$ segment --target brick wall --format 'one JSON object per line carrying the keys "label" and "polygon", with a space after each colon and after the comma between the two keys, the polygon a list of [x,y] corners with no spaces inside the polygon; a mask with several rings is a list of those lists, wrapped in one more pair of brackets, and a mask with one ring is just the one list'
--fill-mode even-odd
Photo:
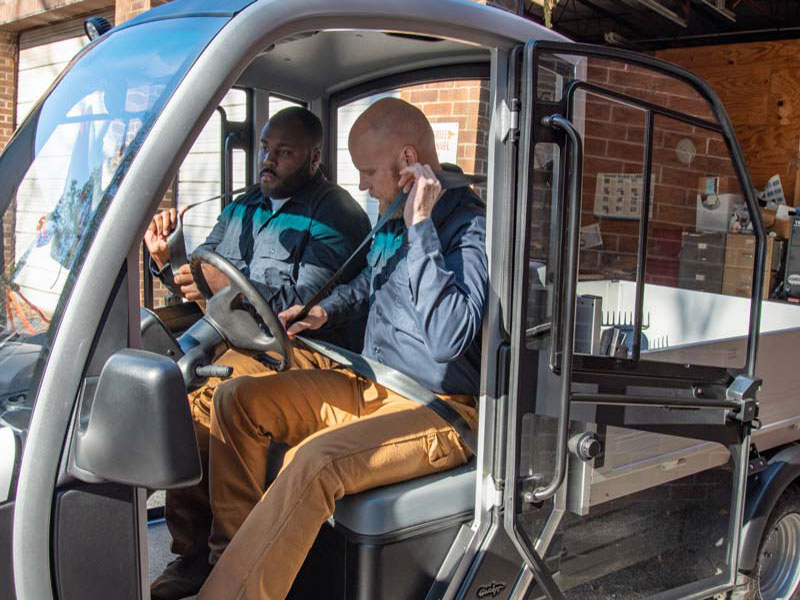
{"label": "brick wall", "polygon": [[[0,31],[0,150],[1,152],[11,137],[15,126],[16,80],[16,67],[18,59],[18,35],[13,32]],[[3,269],[7,270],[13,262],[15,238],[15,223],[16,210],[12,205],[5,213],[3,219]]]}
{"label": "brick wall", "polygon": [[166,3],[169,0],[117,0],[115,6],[115,23],[119,24],[140,14],[152,8]]}
{"label": "brick wall", "polygon": [[[478,80],[460,80],[407,87],[401,90],[401,98],[419,107],[431,123],[452,122],[458,123],[458,138],[457,163],[467,174],[486,174],[488,167],[489,93],[487,82]],[[476,191],[485,198],[485,186],[477,186]]]}
{"label": "brick wall", "polygon": [[[657,115],[654,121],[651,179],[653,208],[648,233],[647,282],[678,286],[678,264],[682,233],[695,230],[697,196],[701,178],[719,177],[719,193],[737,193],[740,189],[722,137],[713,131]],[[624,279],[635,279],[639,238],[639,219],[627,220],[597,216],[594,209],[598,174],[644,174],[645,111],[603,96],[586,94],[584,165],[581,225],[599,224],[604,247],[581,252],[581,271]],[[592,83],[665,107],[713,121],[709,107],[691,88],[656,73],[610,61],[592,60],[586,78]],[[696,153],[688,165],[680,160],[677,150],[679,142],[693,145]]]}

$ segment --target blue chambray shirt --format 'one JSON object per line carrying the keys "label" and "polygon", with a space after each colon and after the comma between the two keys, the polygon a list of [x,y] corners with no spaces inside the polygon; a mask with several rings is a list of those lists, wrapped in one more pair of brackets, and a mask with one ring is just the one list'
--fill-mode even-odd
{"label": "blue chambray shirt", "polygon": [[[271,203],[259,189],[241,196],[225,208],[202,246],[215,251],[227,259],[248,277],[267,300],[276,314],[295,304],[305,304],[350,255],[372,228],[366,213],[344,189],[330,182],[319,172],[310,182],[293,196],[278,211],[273,212]],[[360,349],[363,336],[363,319],[358,319],[351,324],[327,328],[317,332],[315,336],[352,349]],[[167,265],[159,272],[151,261],[152,272],[173,292],[178,291],[171,278],[171,270]],[[365,262],[362,256],[343,276],[341,281],[348,281],[363,268]]]}
{"label": "blue chambray shirt", "polygon": [[446,191],[436,204],[431,217],[407,229],[402,219],[391,219],[375,236],[364,270],[348,284],[338,286],[320,303],[329,315],[329,322],[339,324],[347,321],[355,309],[368,304],[369,309],[363,354],[408,375],[433,392],[478,395],[480,378],[480,333],[488,281],[488,269],[485,248],[485,209],[479,198],[467,186]]}

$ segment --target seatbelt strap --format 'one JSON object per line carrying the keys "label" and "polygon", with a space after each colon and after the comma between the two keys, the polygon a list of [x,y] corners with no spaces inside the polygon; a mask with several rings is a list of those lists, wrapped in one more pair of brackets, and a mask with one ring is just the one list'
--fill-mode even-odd
{"label": "seatbelt strap", "polygon": [[182,266],[189,263],[187,255],[183,232],[183,214],[192,208],[211,201],[233,196],[240,193],[246,193],[254,190],[261,185],[256,183],[206,199],[192,203],[183,208],[179,211],[177,220],[176,227],[170,234],[167,239],[167,245],[170,256],[170,266],[174,275]]}
{"label": "seatbelt strap", "polygon": [[[359,255],[364,248],[372,241],[377,233],[398,211],[406,198],[407,194],[400,192],[381,216],[370,232],[341,266],[303,307],[291,322],[300,321],[307,316],[311,308],[318,304],[322,299],[326,297],[345,271]],[[463,173],[456,171],[448,171],[437,170],[433,172],[444,190],[467,186],[468,182]]]}
{"label": "seatbelt strap", "polygon": [[309,348],[327,357],[367,379],[371,380],[396,393],[431,410],[447,422],[456,432],[463,443],[473,455],[477,455],[477,442],[476,435],[464,418],[448,403],[410,377],[379,362],[324,341],[297,336],[300,341]]}

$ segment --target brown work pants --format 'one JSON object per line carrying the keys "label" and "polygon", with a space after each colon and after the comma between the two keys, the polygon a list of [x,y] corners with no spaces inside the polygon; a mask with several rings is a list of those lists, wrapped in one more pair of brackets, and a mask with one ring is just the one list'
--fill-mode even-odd
{"label": "brown work pants", "polygon": [[[210,445],[211,466],[210,483],[214,522],[210,539],[211,563],[217,562],[198,599],[284,599],[323,523],[333,513],[335,501],[345,495],[457,467],[467,461],[470,453],[451,426],[432,411],[389,390],[344,371],[325,370],[297,371],[267,377],[243,377],[221,385],[215,393]],[[266,452],[271,440],[290,445],[281,473],[265,492]],[[472,396],[444,397],[475,429],[478,417]]]}
{"label": "brown work pants", "polygon": [[[223,380],[211,377],[203,386],[189,394],[190,410],[194,423],[203,469],[203,479],[194,486],[167,491],[165,507],[166,522],[172,538],[171,551],[176,554],[189,556],[207,553],[212,520],[208,482],[209,430],[212,400],[214,392]],[[216,363],[233,367],[232,378],[247,375],[258,375],[269,376],[276,373],[262,363],[248,356],[229,349]],[[294,369],[332,368],[333,363],[325,357],[307,349],[293,348]]]}

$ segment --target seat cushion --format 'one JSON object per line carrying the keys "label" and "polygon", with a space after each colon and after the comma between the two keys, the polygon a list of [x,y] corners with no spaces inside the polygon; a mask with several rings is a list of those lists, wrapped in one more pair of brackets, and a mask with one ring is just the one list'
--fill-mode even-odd
{"label": "seat cushion", "polygon": [[354,534],[366,536],[383,536],[439,522],[472,512],[474,508],[476,478],[475,461],[474,457],[465,465],[452,470],[392,485],[376,488],[357,494],[345,497],[337,501],[333,519],[335,527],[343,527]]}

